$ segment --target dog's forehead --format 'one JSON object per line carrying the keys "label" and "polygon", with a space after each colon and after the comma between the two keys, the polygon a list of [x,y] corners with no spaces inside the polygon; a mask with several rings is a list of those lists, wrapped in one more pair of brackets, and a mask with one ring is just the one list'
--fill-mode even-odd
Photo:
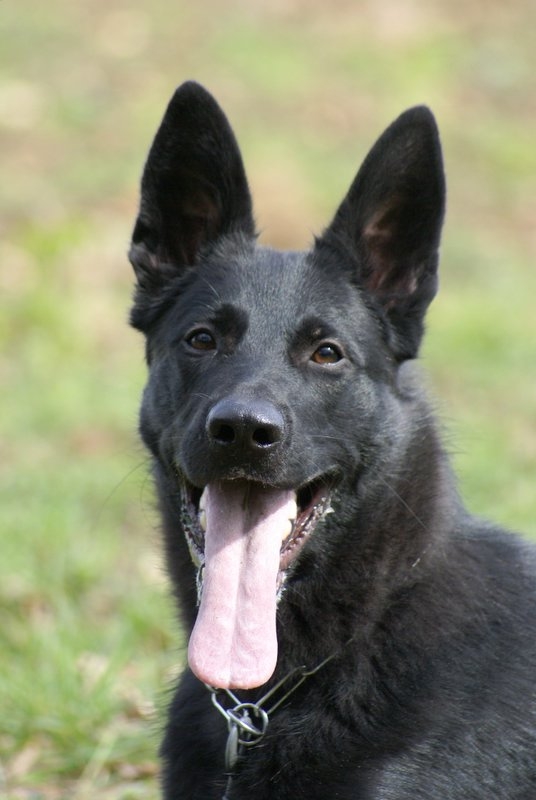
{"label": "dog's forehead", "polygon": [[[284,251],[262,246],[257,246],[229,254],[221,263],[222,269],[218,271],[217,287],[213,282],[213,287],[224,302],[238,305],[247,310],[252,324],[256,318],[261,319],[265,328],[270,319],[274,328],[292,327],[301,316],[317,313],[321,316],[338,316],[347,312],[352,305],[355,312],[360,304],[358,293],[351,291],[347,281],[334,271],[321,269],[310,251]],[[217,276],[213,273],[212,280]]]}
{"label": "dog's forehead", "polygon": [[283,350],[297,337],[334,337],[349,341],[364,341],[377,336],[377,326],[362,298],[360,290],[349,279],[348,272],[335,262],[327,262],[314,251],[283,251],[258,245],[250,239],[233,237],[224,241],[193,269],[175,307],[177,325],[187,328],[207,322],[228,330],[240,331],[242,347],[264,353]]}
{"label": "dog's forehead", "polygon": [[[256,248],[242,265],[244,278],[241,284],[241,288],[248,301],[255,299],[255,303],[277,304],[281,306],[282,301],[291,301],[299,290],[307,281],[307,259],[305,253],[292,251],[281,251],[261,246]],[[253,308],[252,303],[247,304]]]}

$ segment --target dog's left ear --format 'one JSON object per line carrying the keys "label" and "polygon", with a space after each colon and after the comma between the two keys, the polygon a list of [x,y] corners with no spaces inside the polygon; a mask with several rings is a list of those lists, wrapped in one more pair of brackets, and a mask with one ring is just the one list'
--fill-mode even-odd
{"label": "dog's left ear", "polygon": [[373,301],[386,322],[392,350],[399,361],[416,356],[423,332],[425,312],[437,289],[438,250],[445,205],[445,186],[440,141],[434,117],[426,107],[416,107],[403,113],[383,134],[369,153],[332,223],[317,244],[320,248],[327,245],[349,253],[357,271],[357,283]]}
{"label": "dog's left ear", "polygon": [[203,248],[223,235],[238,231],[248,235],[255,234],[250,194],[240,152],[229,122],[214,98],[201,85],[190,81],[181,85],[172,97],[150,150],[142,177],[140,210],[133,233],[130,258],[138,280],[138,299],[156,292],[171,278],[179,274],[184,267],[195,265]]}

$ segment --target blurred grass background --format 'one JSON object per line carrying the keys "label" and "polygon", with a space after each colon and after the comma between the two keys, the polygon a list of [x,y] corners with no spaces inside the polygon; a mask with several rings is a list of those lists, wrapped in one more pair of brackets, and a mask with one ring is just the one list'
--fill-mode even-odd
{"label": "blurred grass background", "polygon": [[530,0],[431,0],[427,4],[411,0],[293,0],[169,1],[83,0],[77,3],[3,0],[0,6],[0,141],[2,168],[0,191],[0,495],[0,797],[28,800],[103,798],[157,798],[156,750],[166,686],[184,659],[161,571],[157,529],[145,455],[135,436],[137,407],[144,376],[142,341],[126,324],[132,279],[125,254],[137,204],[138,179],[148,147],[174,86],[190,76],[203,82],[224,105],[241,143],[265,240],[284,247],[303,247],[327,223],[375,136],[406,106],[424,101],[434,109],[442,132],[449,186],[449,209],[443,247],[442,290],[431,311],[423,358],[470,509],[536,536],[536,152],[535,143],[536,5]]}

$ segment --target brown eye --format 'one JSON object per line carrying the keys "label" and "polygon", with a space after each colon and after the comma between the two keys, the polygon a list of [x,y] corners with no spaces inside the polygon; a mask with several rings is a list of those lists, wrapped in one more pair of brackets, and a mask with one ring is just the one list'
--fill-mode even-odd
{"label": "brown eye", "polygon": [[343,357],[343,356],[339,348],[333,344],[327,343],[319,346],[310,358],[317,364],[324,365],[334,364],[340,361]]}
{"label": "brown eye", "polygon": [[196,350],[205,351],[215,350],[216,346],[216,342],[212,334],[207,329],[201,329],[191,333],[186,340],[189,345]]}

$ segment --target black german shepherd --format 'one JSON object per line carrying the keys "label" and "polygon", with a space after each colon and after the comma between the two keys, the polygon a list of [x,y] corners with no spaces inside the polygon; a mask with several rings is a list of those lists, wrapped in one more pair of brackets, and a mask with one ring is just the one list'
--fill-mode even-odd
{"label": "black german shepherd", "polygon": [[251,201],[240,153],[227,119],[213,98],[196,83],[186,83],[175,92],[148,156],[130,256],[138,280],[131,323],[146,335],[149,378],[141,409],[141,436],[152,454],[169,571],[189,637],[189,661],[172,702],[162,751],[164,796],[169,800],[450,800],[536,800],[536,564],[534,552],[519,539],[468,515],[462,506],[434,418],[407,364],[417,356],[427,307],[436,293],[438,253],[445,192],[440,144],[434,118],[424,106],[406,111],[389,127],[371,150],[329,227],[307,252],[282,252],[257,245]]}

